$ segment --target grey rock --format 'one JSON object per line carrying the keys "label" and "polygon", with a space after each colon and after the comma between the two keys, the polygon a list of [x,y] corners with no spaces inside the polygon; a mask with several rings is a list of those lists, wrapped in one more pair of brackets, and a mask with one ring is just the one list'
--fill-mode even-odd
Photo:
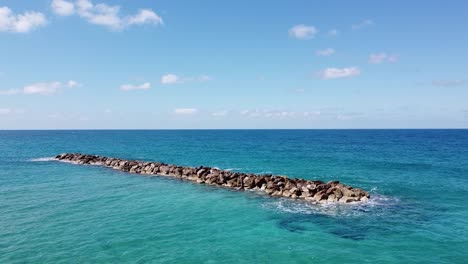
{"label": "grey rock", "polygon": [[369,193],[363,190],[342,184],[338,181],[333,181],[326,183],[321,181],[290,178],[284,176],[262,175],[249,174],[234,172],[220,170],[216,168],[203,167],[201,166],[197,168],[172,165],[156,162],[143,162],[92,155],[85,155],[78,153],[64,153],[56,156],[55,158],[60,161],[66,161],[78,164],[100,165],[132,173],[136,173],[158,175],[181,178],[202,184],[216,185],[239,190],[243,190],[248,189],[266,193],[267,195],[284,197],[322,203],[336,203],[367,202],[370,198]]}

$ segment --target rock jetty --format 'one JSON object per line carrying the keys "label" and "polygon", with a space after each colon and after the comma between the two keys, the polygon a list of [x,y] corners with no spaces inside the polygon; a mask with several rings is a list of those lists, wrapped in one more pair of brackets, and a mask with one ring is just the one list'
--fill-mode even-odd
{"label": "rock jetty", "polygon": [[320,203],[337,203],[366,202],[369,198],[369,194],[363,190],[342,184],[338,181],[332,181],[327,183],[316,180],[310,180],[291,178],[285,176],[263,175],[259,175],[227,171],[203,166],[197,167],[185,167],[157,162],[152,162],[129,160],[76,153],[59,154],[55,158],[60,161],[65,161],[80,164],[98,165],[112,168],[126,172],[139,174],[165,176],[188,180],[197,183],[217,186],[239,190],[250,190],[262,192],[270,196],[283,197],[295,199],[302,199],[313,202]]}

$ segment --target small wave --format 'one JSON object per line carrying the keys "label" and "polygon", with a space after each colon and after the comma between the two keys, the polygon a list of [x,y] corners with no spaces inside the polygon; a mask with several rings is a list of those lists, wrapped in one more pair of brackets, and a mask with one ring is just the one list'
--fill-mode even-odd
{"label": "small wave", "polygon": [[29,161],[34,162],[43,162],[54,161],[55,159],[55,157],[42,157],[40,158],[34,158],[29,160]]}

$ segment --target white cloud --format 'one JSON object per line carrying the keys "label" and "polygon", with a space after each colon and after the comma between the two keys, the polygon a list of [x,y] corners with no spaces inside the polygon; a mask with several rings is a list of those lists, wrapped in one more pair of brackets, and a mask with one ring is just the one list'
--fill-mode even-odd
{"label": "white cloud", "polygon": [[76,2],[77,6],[79,15],[87,20],[89,23],[99,25],[106,26],[115,30],[120,29],[123,27],[121,19],[119,16],[120,8],[119,6],[109,6],[105,4],[101,4],[93,5],[90,1],[86,0],[79,0]]}
{"label": "white cloud", "polygon": [[333,30],[329,30],[327,34],[327,36],[331,37],[335,37],[339,35],[339,31],[336,29],[331,29]]}
{"label": "white cloud", "polygon": [[374,25],[374,22],[372,20],[368,19],[364,20],[359,23],[355,24],[352,25],[352,29],[354,30],[358,30],[362,28],[368,27],[369,26]]}
{"label": "white cloud", "polygon": [[31,31],[39,27],[44,26],[47,22],[45,15],[39,12],[27,11],[22,14],[14,14],[11,9],[5,6],[6,7],[0,7],[0,32],[7,32],[26,33]]}
{"label": "white cloud", "polygon": [[103,3],[94,4],[89,0],[78,0],[74,1],[58,0],[53,0],[51,7],[55,13],[62,16],[68,16],[76,14],[83,18],[90,23],[107,27],[114,30],[121,30],[129,26],[134,25],[150,24],[159,25],[163,24],[162,18],[150,9],[140,9],[137,14],[130,16],[120,16],[120,5],[111,6]]}
{"label": "white cloud", "polygon": [[63,85],[59,82],[52,82],[48,83],[36,83],[26,86],[22,89],[25,94],[40,94],[44,95],[55,94],[62,86]]}
{"label": "white cloud", "polygon": [[319,72],[318,71],[318,76],[323,79],[333,79],[351,77],[355,76],[360,75],[361,71],[358,67],[350,67],[346,68],[327,68]]}
{"label": "white cloud", "polygon": [[379,53],[373,54],[370,54],[368,61],[369,63],[374,64],[380,64],[386,62],[388,62],[393,63],[398,61],[398,56],[396,55],[389,55],[383,52]]}
{"label": "white cloud", "polygon": [[465,82],[464,80],[433,80],[432,83],[433,86],[445,87],[449,87],[462,86],[466,83]]}
{"label": "white cloud", "polygon": [[173,84],[189,82],[205,82],[210,81],[214,79],[213,77],[207,75],[203,75],[196,77],[182,77],[175,74],[166,74],[161,77],[161,83],[164,84]]}
{"label": "white cloud", "polygon": [[164,84],[172,84],[179,83],[181,82],[181,78],[178,76],[174,74],[166,74],[161,77],[161,83]]}
{"label": "white cloud", "polygon": [[151,84],[148,82],[146,82],[140,85],[124,84],[120,86],[120,90],[124,91],[139,90],[146,90],[151,88]]}
{"label": "white cloud", "polygon": [[75,7],[73,3],[67,1],[61,0],[53,0],[51,5],[53,12],[61,16],[67,16],[72,15],[75,11]]}
{"label": "white cloud", "polygon": [[317,50],[316,53],[317,56],[330,56],[334,54],[335,54],[335,50],[332,48],[328,48],[321,50]]}
{"label": "white cloud", "polygon": [[198,110],[194,108],[178,108],[174,110],[175,115],[176,114],[185,115],[189,115],[194,114],[198,112]]}
{"label": "white cloud", "polygon": [[25,94],[31,94],[50,95],[55,94],[59,92],[61,90],[65,88],[72,88],[77,87],[80,85],[78,83],[72,80],[69,81],[65,83],[64,83],[56,81],[54,82],[43,82],[35,83],[28,85],[24,87],[22,92]]}
{"label": "white cloud", "polygon": [[150,23],[157,24],[163,24],[163,22],[162,18],[152,11],[150,10],[144,9],[140,9],[138,14],[134,16],[130,16],[127,20],[127,24],[130,25],[137,25]]}
{"label": "white cloud", "polygon": [[80,87],[81,85],[81,84],[73,80],[69,80],[66,85],[67,87],[71,88]]}
{"label": "white cloud", "polygon": [[313,26],[309,26],[302,24],[298,25],[296,25],[289,29],[289,35],[292,37],[299,39],[309,39],[314,37],[318,32],[318,30]]}

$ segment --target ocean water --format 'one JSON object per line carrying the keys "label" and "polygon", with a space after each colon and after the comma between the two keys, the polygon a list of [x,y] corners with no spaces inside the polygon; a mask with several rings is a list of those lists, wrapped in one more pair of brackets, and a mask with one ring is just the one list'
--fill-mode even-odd
{"label": "ocean water", "polygon": [[[0,263],[468,263],[468,130],[182,130],[128,131],[0,131]],[[150,177],[125,173],[102,167],[76,165],[52,161],[48,158],[64,152],[80,152],[132,159],[157,161],[192,166],[204,165],[244,172],[279,174],[309,179],[336,180],[371,191],[370,203],[358,205],[312,205],[305,202],[267,197],[253,192],[242,192],[201,185],[163,177]]]}

